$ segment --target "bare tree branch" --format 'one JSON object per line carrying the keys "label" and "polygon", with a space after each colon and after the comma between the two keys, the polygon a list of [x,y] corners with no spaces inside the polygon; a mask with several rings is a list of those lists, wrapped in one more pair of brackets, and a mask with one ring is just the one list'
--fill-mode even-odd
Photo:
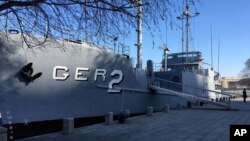
{"label": "bare tree branch", "polygon": [[250,78],[250,58],[246,60],[245,65],[245,66],[241,72],[241,76],[244,78]]}
{"label": "bare tree branch", "polygon": [[[6,0],[2,0],[0,3],[0,30],[5,32],[11,29],[19,30],[20,32],[25,44],[30,48],[44,44],[47,40],[47,38],[51,38],[63,40],[64,39],[87,40],[93,42],[106,42],[107,38],[119,37],[124,38],[130,34],[132,29],[136,27],[136,19],[138,3],[137,0],[21,0],[12,1]],[[152,35],[156,29],[160,32],[159,26],[161,21],[166,21],[166,23],[175,19],[173,15],[176,9],[176,2],[171,0],[157,1],[147,0],[143,0],[142,7],[143,5],[143,23]]]}
{"label": "bare tree branch", "polygon": [[8,9],[14,7],[22,7],[35,6],[39,4],[40,3],[45,2],[45,0],[40,0],[26,1],[7,1],[9,0],[5,1],[6,3],[1,4],[0,7],[0,11],[2,11],[6,9]]}

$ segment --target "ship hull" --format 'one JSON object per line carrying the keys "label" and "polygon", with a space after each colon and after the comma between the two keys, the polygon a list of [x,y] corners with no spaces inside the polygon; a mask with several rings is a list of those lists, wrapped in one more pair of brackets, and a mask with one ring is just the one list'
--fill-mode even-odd
{"label": "ship hull", "polygon": [[[108,112],[114,112],[115,116],[125,109],[130,109],[131,114],[142,113],[146,112],[146,107],[153,106],[156,112],[162,110],[166,104],[170,104],[172,108],[181,103],[184,104],[184,101],[176,97],[156,94],[148,89],[148,85],[147,72],[143,70],[134,69],[132,65],[131,60],[128,56],[118,55],[112,53],[105,50],[84,44],[78,44],[66,42],[50,42],[46,46],[30,49],[17,43],[5,42],[1,50],[1,69],[0,98],[0,109],[3,124],[27,123],[32,122],[60,119],[71,117],[76,118],[104,116]],[[24,67],[30,64],[32,62],[32,78],[39,74],[41,75],[36,78],[29,81],[28,76],[23,76]],[[112,90],[117,91],[121,92],[112,92]]]}

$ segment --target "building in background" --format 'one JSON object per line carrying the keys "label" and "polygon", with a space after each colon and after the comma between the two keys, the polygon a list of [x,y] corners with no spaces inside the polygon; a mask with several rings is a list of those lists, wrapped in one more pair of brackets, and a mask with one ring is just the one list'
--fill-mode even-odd
{"label": "building in background", "polygon": [[243,85],[240,83],[239,82],[244,78],[238,77],[222,77],[221,82],[222,89],[239,89],[248,88],[247,86]]}

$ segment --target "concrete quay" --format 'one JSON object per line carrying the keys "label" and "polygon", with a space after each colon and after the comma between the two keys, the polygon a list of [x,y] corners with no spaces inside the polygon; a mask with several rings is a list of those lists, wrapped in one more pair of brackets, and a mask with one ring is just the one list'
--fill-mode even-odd
{"label": "concrete quay", "polygon": [[61,132],[55,133],[34,137],[23,139],[18,141],[229,141],[229,130],[230,124],[246,124],[250,125],[250,99],[247,100],[247,103],[243,103],[243,98],[238,98],[232,100],[231,104],[233,109],[228,111],[212,106],[207,105],[200,107],[194,107],[190,109],[174,110],[169,111],[168,113],[164,112],[155,113],[151,116],[144,115],[135,117],[131,117],[125,124],[119,124],[115,122],[109,125],[105,124],[97,124],[89,126],[78,128],[75,129],[73,134],[68,134],[66,135]]}

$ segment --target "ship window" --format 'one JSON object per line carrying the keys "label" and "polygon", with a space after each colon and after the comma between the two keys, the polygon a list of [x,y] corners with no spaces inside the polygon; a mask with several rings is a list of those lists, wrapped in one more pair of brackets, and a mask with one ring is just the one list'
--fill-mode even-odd
{"label": "ship window", "polygon": [[183,53],[182,55],[178,55],[178,57],[185,57],[185,55]]}

